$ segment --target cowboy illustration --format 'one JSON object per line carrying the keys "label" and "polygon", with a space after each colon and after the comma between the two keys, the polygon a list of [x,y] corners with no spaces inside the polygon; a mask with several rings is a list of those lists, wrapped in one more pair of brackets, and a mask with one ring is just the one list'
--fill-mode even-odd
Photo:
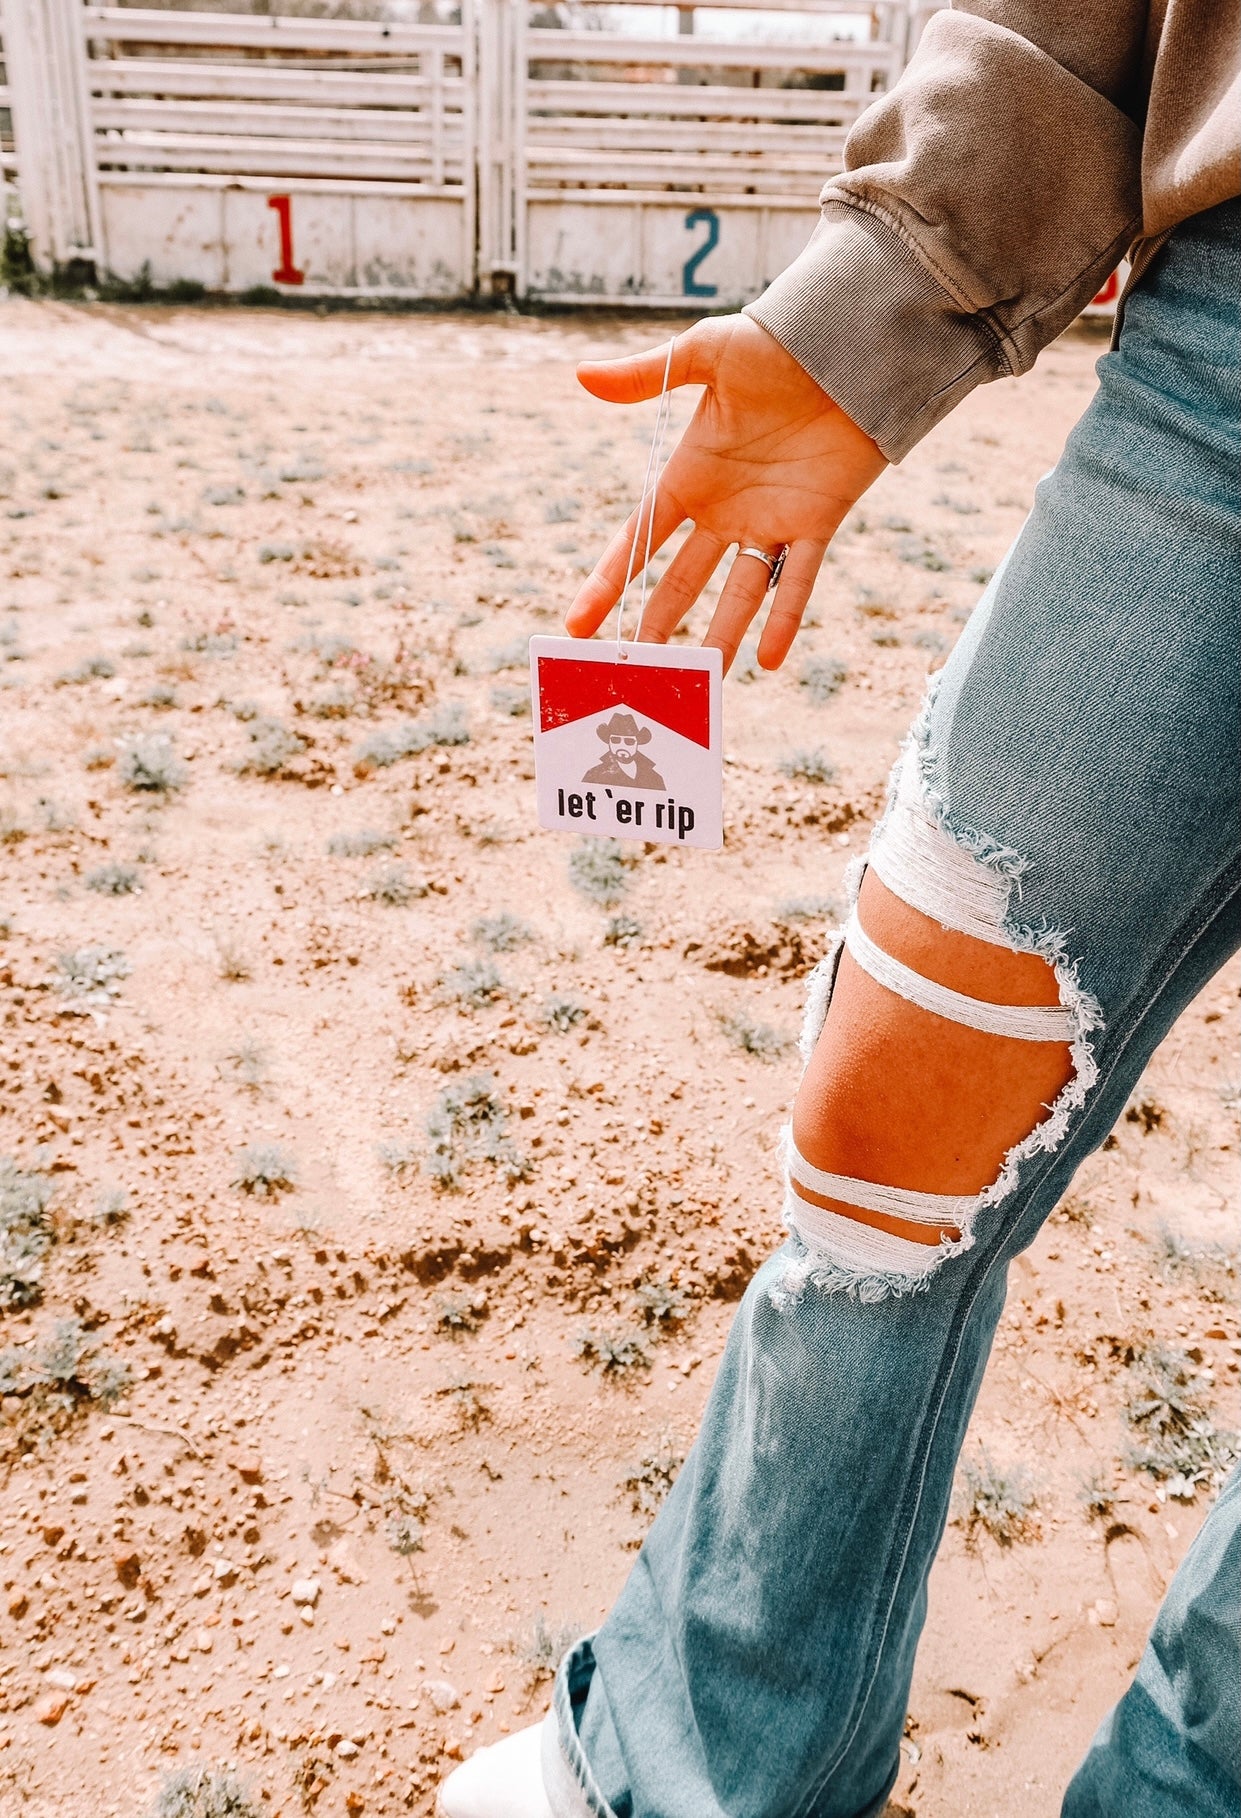
{"label": "cowboy illustration", "polygon": [[664,790],[666,785],[652,763],[639,748],[649,743],[652,734],[648,726],[639,727],[631,713],[614,712],[610,720],[597,726],[597,735],[607,748],[597,765],[587,772],[582,781],[588,784],[611,785],[644,790]]}

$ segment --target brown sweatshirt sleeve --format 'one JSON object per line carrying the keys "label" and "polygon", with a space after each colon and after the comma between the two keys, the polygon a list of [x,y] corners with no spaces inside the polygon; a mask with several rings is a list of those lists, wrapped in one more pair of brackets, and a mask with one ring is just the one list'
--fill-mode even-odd
{"label": "brown sweatshirt sleeve", "polygon": [[1146,31],[1146,0],[971,0],[933,16],[900,82],[861,116],[846,141],[844,171],[821,192],[822,218],[803,254],[745,311],[773,335],[895,462],[979,383],[1022,372],[1100,288],[1140,229],[1141,129],[1129,113]]}

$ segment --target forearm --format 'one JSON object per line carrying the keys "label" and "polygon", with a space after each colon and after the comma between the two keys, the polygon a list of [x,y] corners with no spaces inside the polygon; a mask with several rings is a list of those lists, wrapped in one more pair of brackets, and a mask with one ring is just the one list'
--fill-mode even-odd
{"label": "forearm", "polygon": [[902,81],[861,117],[846,146],[846,170],[823,190],[823,217],[807,249],[748,310],[892,460],[898,460],[975,385],[1028,369],[1038,353],[1089,301],[1139,230],[1141,132],[1129,113],[1146,5],[1081,0],[1076,21],[1063,22],[1048,8],[995,2],[986,18],[961,10],[935,15]]}

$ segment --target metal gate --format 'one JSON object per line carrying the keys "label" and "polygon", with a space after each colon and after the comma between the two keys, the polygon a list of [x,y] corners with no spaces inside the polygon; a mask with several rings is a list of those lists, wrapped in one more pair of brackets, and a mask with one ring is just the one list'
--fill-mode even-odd
{"label": "metal gate", "polygon": [[802,247],[814,223],[817,194],[856,115],[903,67],[911,18],[906,0],[879,0],[862,19],[847,0],[685,0],[676,36],[659,36],[659,0],[630,0],[650,10],[651,31],[621,32],[613,8],[532,0],[463,0],[454,22],[422,24],[97,6],[78,0],[3,0],[3,32],[20,201],[36,264],[47,270],[81,261],[125,281],[196,282],[213,291],[445,299],[495,291],[564,302],[739,304],[756,294]]}
{"label": "metal gate", "polygon": [[[869,12],[869,39],[826,36],[851,9],[839,0],[711,0],[710,6],[680,5],[677,37],[554,29],[530,22],[518,47],[517,108],[525,130],[514,164],[516,238],[512,256],[524,294],[547,300],[662,305],[698,300],[719,306],[749,301],[801,251],[815,222],[821,184],[839,165],[846,133],[862,108],[895,80],[905,60],[905,7],[883,0]],[[721,28],[742,12],[784,30],[745,42]],[[668,13],[656,0],[639,0],[655,19]]]}

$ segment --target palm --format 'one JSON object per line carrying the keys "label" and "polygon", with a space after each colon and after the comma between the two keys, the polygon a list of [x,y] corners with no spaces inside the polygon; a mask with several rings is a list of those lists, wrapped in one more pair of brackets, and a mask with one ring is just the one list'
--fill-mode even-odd
{"label": "palm", "polygon": [[[680,339],[674,352],[673,384],[702,383],[706,389],[661,478],[651,538],[651,550],[658,549],[684,520],[695,526],[648,599],[639,636],[665,642],[695,602],[730,543],[788,550],[784,571],[758,650],[764,667],[778,667],[793,640],[827,544],[848,509],[886,464],[876,445],[845,416],[774,339],[744,316],[698,324]],[[647,525],[634,514],[616,535],[571,607],[566,624],[574,635],[592,635],[619,598],[635,533],[644,551]],[[767,591],[767,567],[750,558],[733,565],[704,641],[721,649],[728,665]],[[578,369],[582,381],[593,393],[619,403],[657,395],[664,374],[664,349],[653,354]]]}

